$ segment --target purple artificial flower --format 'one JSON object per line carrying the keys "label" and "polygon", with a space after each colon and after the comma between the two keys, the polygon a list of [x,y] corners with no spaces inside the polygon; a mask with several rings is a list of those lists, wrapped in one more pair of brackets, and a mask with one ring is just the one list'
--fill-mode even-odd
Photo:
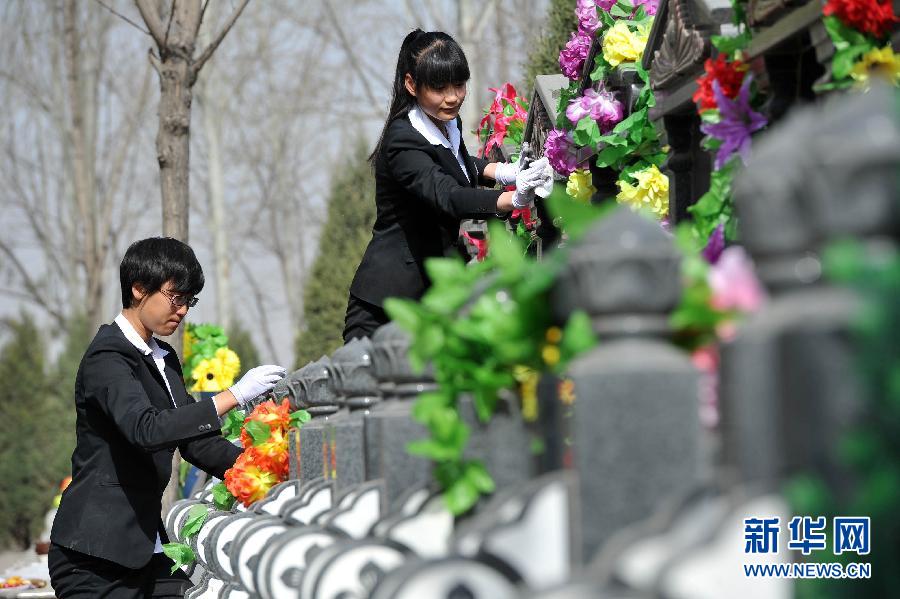
{"label": "purple artificial flower", "polygon": [[547,158],[552,168],[557,172],[563,175],[569,175],[575,170],[577,165],[576,150],[573,140],[572,133],[554,129],[549,133],[544,146],[544,154]]}
{"label": "purple artificial flower", "polygon": [[592,40],[592,36],[588,33],[580,30],[572,34],[571,38],[559,55],[559,63],[563,73],[571,80],[576,80],[580,78],[583,67],[591,46]]}
{"label": "purple artificial flower", "polygon": [[587,33],[593,35],[600,26],[600,22],[594,0],[577,0],[577,3],[575,12],[579,22],[579,30]]}
{"label": "purple artificial flower", "polygon": [[745,164],[749,156],[752,133],[766,126],[767,120],[765,116],[757,112],[753,111],[749,103],[749,92],[752,75],[747,75],[738,95],[734,100],[728,98],[722,91],[718,81],[713,82],[713,93],[719,108],[720,119],[718,123],[701,126],[701,132],[722,141],[715,158],[715,170],[721,169],[730,157],[737,151]]}
{"label": "purple artificial flower", "polygon": [[605,89],[597,91],[592,88],[588,88],[581,97],[571,101],[566,111],[567,118],[575,125],[586,116],[590,115],[598,124],[600,131],[604,134],[608,134],[623,117],[623,106],[614,96],[612,92]]}
{"label": "purple artificial flower", "polygon": [[724,224],[720,223],[713,231],[710,235],[707,245],[702,251],[702,255],[709,264],[716,264],[725,248]]}
{"label": "purple artificial flower", "polygon": [[595,0],[595,5],[608,13],[615,4],[616,4],[617,0]]}
{"label": "purple artificial flower", "polygon": [[658,8],[659,0],[632,0],[632,4],[636,10],[638,7],[643,6],[646,14],[652,16],[656,14]]}

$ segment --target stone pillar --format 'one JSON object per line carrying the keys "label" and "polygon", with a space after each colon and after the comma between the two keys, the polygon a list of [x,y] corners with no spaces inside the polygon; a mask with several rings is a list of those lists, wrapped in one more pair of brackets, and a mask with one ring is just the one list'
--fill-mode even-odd
{"label": "stone pillar", "polygon": [[572,425],[575,467],[579,475],[583,557],[588,560],[614,532],[652,514],[662,499],[688,489],[697,479],[699,450],[698,375],[688,356],[667,342],[669,313],[680,300],[680,257],[670,237],[654,222],[622,207],[597,223],[576,248],[572,248],[568,264],[554,291],[553,308],[562,322],[577,308],[588,312],[601,343],[592,351],[572,362],[569,373],[574,382],[576,398]]}
{"label": "stone pillar", "polygon": [[356,338],[332,353],[330,364],[339,410],[326,425],[325,430],[327,435],[326,446],[330,451],[334,470],[331,475],[336,479],[336,489],[339,495],[353,486],[364,482],[366,460],[364,448],[363,418],[368,409],[381,399],[372,363],[372,341],[367,338]]}
{"label": "stone pillar", "polygon": [[395,511],[399,506],[399,501],[408,490],[416,486],[430,481],[431,469],[429,460],[406,453],[406,446],[409,442],[427,437],[429,433],[425,427],[412,418],[412,407],[419,394],[435,390],[437,386],[430,365],[421,373],[415,373],[409,363],[408,352],[411,339],[408,334],[392,322],[377,329],[372,337],[374,370],[383,401],[375,405],[364,418],[366,457],[366,478],[370,480],[379,479],[384,481],[388,512]]}
{"label": "stone pillar", "polygon": [[[295,473],[292,468],[291,476],[297,476],[304,482],[326,475],[330,470],[330,466],[323,457],[324,427],[327,421],[337,410],[331,372],[328,367],[330,360],[324,356],[318,360],[305,366],[299,376],[294,379],[298,382],[295,387],[296,401],[292,403],[292,409],[305,409],[312,415],[311,420],[303,425],[297,433],[292,432],[291,439],[292,447],[291,456],[293,465],[295,456],[299,453],[299,470]],[[299,440],[299,452],[293,450]]]}

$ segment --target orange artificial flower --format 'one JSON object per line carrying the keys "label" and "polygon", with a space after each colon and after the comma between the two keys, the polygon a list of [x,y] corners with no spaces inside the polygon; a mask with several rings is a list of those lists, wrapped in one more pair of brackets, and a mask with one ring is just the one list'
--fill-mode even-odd
{"label": "orange artificial flower", "polygon": [[233,467],[225,472],[225,483],[228,491],[245,505],[249,507],[254,502],[262,499],[273,486],[281,482],[277,474],[263,467],[254,460],[255,454],[251,449],[241,454]]}

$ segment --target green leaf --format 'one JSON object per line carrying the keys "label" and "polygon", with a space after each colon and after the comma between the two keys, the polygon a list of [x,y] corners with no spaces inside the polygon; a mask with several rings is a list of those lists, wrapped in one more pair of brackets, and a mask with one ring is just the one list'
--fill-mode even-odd
{"label": "green leaf", "polygon": [[224,482],[220,482],[213,486],[212,489],[213,501],[216,508],[221,511],[230,511],[236,502],[236,498],[231,493]]}
{"label": "green leaf", "polygon": [[470,509],[477,501],[479,497],[479,493],[477,488],[473,482],[467,478],[461,477],[454,482],[450,487],[445,490],[443,496],[447,507],[450,512],[455,515],[459,515],[464,513]]}
{"label": "green leaf", "polygon": [[570,238],[576,240],[598,220],[608,212],[591,204],[586,204],[575,200],[563,192],[562,194],[552,194],[546,201],[547,208],[555,218],[561,218],[564,226]]}
{"label": "green leaf", "polygon": [[402,328],[408,332],[415,333],[421,321],[421,310],[416,302],[412,300],[397,298],[387,298],[384,302],[384,309],[388,316]]}
{"label": "green leaf", "polygon": [[169,574],[174,574],[176,570],[182,566],[191,564],[196,560],[194,553],[190,547],[182,543],[167,543],[162,545],[163,551],[174,563]]}
{"label": "green leaf", "polygon": [[251,420],[244,425],[244,428],[251,437],[254,446],[260,445],[268,441],[271,436],[271,428],[268,424],[255,420]]}
{"label": "green leaf", "polygon": [[578,310],[571,314],[563,330],[563,335],[560,344],[560,351],[568,360],[596,346],[598,341],[593,329],[590,318],[585,311]]}
{"label": "green leaf", "polygon": [[492,493],[496,487],[495,483],[482,462],[477,460],[473,460],[466,463],[464,469],[464,477],[469,480],[476,489],[481,493]]}
{"label": "green leaf", "polygon": [[634,10],[632,6],[626,6],[623,2],[618,2],[612,6],[609,12],[613,17],[630,19],[632,15],[632,11]]}
{"label": "green leaf", "polygon": [[241,429],[245,418],[243,414],[240,410],[232,409],[224,417],[221,431],[223,436],[229,440],[234,440],[239,438]]}
{"label": "green leaf", "polygon": [[627,147],[608,146],[598,153],[596,161],[597,166],[604,168],[614,166],[621,158],[630,153],[630,149]]}
{"label": "green leaf", "polygon": [[744,49],[748,47],[751,39],[749,31],[746,30],[736,36],[723,36],[717,35],[711,36],[711,43],[720,53],[725,54],[732,58],[736,51]]}
{"label": "green leaf", "polygon": [[306,410],[301,409],[294,412],[290,414],[290,426],[299,428],[300,427],[311,419],[311,414]]}
{"label": "green leaf", "polygon": [[583,118],[579,121],[573,134],[573,139],[576,144],[580,146],[595,146],[601,134],[597,122],[589,115]]}
{"label": "green leaf", "polygon": [[455,258],[430,258],[425,261],[425,269],[433,284],[452,283],[466,278],[466,273],[465,266],[461,259]]}
{"label": "green leaf", "polygon": [[420,394],[413,405],[412,416],[415,420],[423,424],[427,424],[430,420],[432,415],[436,410],[444,408],[450,405],[451,398],[444,392],[438,390],[433,392],[427,392]]}
{"label": "green leaf", "polygon": [[647,108],[643,108],[633,112],[627,117],[621,121],[614,127],[613,132],[626,135],[637,122],[645,120],[647,117]]}
{"label": "green leaf", "polygon": [[862,45],[853,45],[836,51],[832,61],[832,75],[834,79],[839,80],[843,79],[849,76],[858,58],[870,50],[874,47],[870,42]]}
{"label": "green leaf", "polygon": [[458,459],[459,453],[455,447],[430,439],[410,441],[406,446],[406,450],[409,454],[426,458],[437,461],[441,461]]}
{"label": "green leaf", "polygon": [[205,504],[199,504],[191,507],[189,511],[187,520],[181,530],[181,538],[188,539],[197,533],[205,522],[208,516],[207,508]]}
{"label": "green leaf", "polygon": [[515,269],[517,271],[525,263],[524,250],[520,241],[513,235],[509,234],[502,223],[498,221],[491,221],[489,224],[489,251],[491,256],[497,263],[503,267]]}

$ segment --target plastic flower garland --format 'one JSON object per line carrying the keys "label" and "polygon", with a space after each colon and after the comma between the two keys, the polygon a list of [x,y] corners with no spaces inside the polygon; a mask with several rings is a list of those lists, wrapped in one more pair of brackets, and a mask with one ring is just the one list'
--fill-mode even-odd
{"label": "plastic flower garland", "polygon": [[900,86],[900,61],[894,53],[889,38],[892,29],[900,19],[894,14],[891,0],[828,0],[823,9],[825,27],[835,47],[831,65],[831,81],[816,87],[817,92],[854,87],[866,89],[872,75],[880,76],[893,86]]}
{"label": "plastic flower garland", "polygon": [[228,338],[221,327],[213,325],[188,323],[185,328],[183,339],[184,356],[183,375],[186,381],[194,381],[189,387],[192,392],[215,392],[224,390],[233,384],[234,377],[240,372],[240,360],[236,353],[227,348]]}
{"label": "plastic flower garland", "polygon": [[[606,0],[590,2],[578,2],[576,13],[579,20],[579,31],[572,37],[590,37],[601,40],[601,50],[595,58],[590,77],[593,84],[581,93],[577,80],[561,93],[559,108],[566,118],[560,118],[546,140],[544,152],[556,172],[569,176],[566,193],[577,198],[591,197],[595,190],[585,169],[576,174],[578,147],[596,147],[596,166],[603,168],[611,168],[619,172],[620,199],[630,203],[653,207],[653,212],[661,217],[668,212],[668,182],[658,168],[665,157],[654,125],[650,122],[648,111],[656,103],[649,85],[649,74],[641,68],[640,64],[658,2],[637,0]],[[645,84],[629,115],[624,118],[625,107],[606,86],[606,78],[616,69],[629,69],[637,73]],[[584,69],[582,64],[575,65],[573,48],[582,46],[574,44],[561,53],[560,63],[564,73],[572,80]],[[640,172],[642,179],[635,177]],[[652,180],[651,187],[645,185]]]}
{"label": "plastic flower garland", "polygon": [[598,190],[593,185],[590,171],[585,169],[579,169],[572,172],[567,182],[566,189],[567,194],[577,200],[584,202],[589,202],[592,196]]}
{"label": "plastic flower garland", "polygon": [[668,178],[660,171],[656,165],[651,165],[650,167],[632,174],[633,178],[637,180],[637,185],[632,185],[621,178],[617,183],[621,192],[616,196],[617,202],[631,206],[635,209],[646,209],[659,219],[664,219],[668,214],[669,186]]}
{"label": "plastic flower garland", "polygon": [[498,88],[488,88],[496,95],[479,124],[478,132],[479,140],[484,144],[484,151],[488,152],[494,147],[501,147],[507,139],[517,147],[522,145],[524,128],[528,113],[528,102],[523,97],[519,96],[514,86],[510,83],[505,83]]}

